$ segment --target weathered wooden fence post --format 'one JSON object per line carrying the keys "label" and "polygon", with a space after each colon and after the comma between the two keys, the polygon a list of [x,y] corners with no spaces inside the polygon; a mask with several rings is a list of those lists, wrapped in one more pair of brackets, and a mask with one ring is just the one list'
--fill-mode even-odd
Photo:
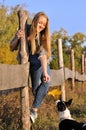
{"label": "weathered wooden fence post", "polygon": [[[21,42],[21,48],[20,52],[21,58],[21,64],[24,64],[28,62],[28,57],[26,49],[26,43],[27,43],[26,39],[26,35],[25,31],[26,33],[25,29],[27,21],[28,15],[27,11],[21,10],[19,11],[18,12],[19,24],[19,28],[23,30],[24,32],[24,36],[25,37],[21,38],[20,44]],[[25,87],[21,88],[21,100],[22,104],[21,102],[22,106],[22,122],[23,124],[22,129],[25,130],[30,130],[30,125],[29,116],[30,118],[29,113],[29,93],[28,86],[23,86]],[[28,72],[29,74],[29,69]]]}
{"label": "weathered wooden fence post", "polygon": [[82,60],[80,61],[82,61],[81,66],[81,74],[84,74],[85,70],[85,58],[83,53],[81,57]]}
{"label": "weathered wooden fence post", "polygon": [[85,75],[86,73],[86,57],[85,59]]}
{"label": "weathered wooden fence post", "polygon": [[71,49],[71,64],[72,76],[72,89],[74,89],[75,85],[75,68],[74,55],[74,51],[75,50]]}
{"label": "weathered wooden fence post", "polygon": [[[62,74],[64,81],[64,82],[61,86],[62,96],[62,100],[66,100],[65,93],[65,79],[64,68],[63,57],[62,44],[62,39],[58,39],[58,53],[59,61],[58,59],[59,65],[59,69],[62,69]],[[57,76],[57,78],[58,78],[58,77]]]}
{"label": "weathered wooden fence post", "polygon": [[[83,53],[81,56],[81,74],[84,75],[85,73],[85,57]],[[83,92],[84,82],[84,81],[82,81],[82,90]]]}

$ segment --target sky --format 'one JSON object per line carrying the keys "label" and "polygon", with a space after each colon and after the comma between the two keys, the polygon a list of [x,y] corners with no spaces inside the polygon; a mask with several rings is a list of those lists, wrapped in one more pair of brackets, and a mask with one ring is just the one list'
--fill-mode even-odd
{"label": "sky", "polygon": [[62,28],[63,28],[68,32],[69,36],[71,36],[76,33],[79,32],[80,32],[86,35],[86,0],[0,0],[0,4],[2,2],[4,2],[5,5],[10,6],[15,6],[19,4],[21,5],[25,4],[26,8],[26,10],[30,12],[31,13],[36,13],[40,11],[41,11],[45,12],[48,16],[50,21],[50,29],[51,35],[54,31],[58,31]]}

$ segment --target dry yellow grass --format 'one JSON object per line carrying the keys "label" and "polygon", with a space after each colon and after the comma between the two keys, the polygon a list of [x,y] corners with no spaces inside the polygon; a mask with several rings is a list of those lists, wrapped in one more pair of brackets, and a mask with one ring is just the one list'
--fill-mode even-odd
{"label": "dry yellow grass", "polygon": [[[16,91],[4,92],[3,93],[4,94],[0,94],[0,130],[21,130],[22,125],[21,122],[21,112],[20,95],[20,91],[18,90],[14,90]],[[32,126],[32,130],[57,130],[59,121],[58,114],[55,103],[55,99],[51,95],[47,95],[39,110],[38,117],[38,118],[35,124],[33,125]],[[77,82],[76,81],[74,90],[71,90],[71,81],[66,81],[66,99],[68,99],[73,98],[73,102],[70,108],[73,119],[74,117],[77,121],[81,121],[86,122],[86,87],[86,83]],[[33,100],[33,97],[31,91],[31,87],[30,90],[30,107]],[[49,91],[51,92],[51,91],[55,89],[59,89],[61,87],[59,86],[54,86],[56,87],[51,87]],[[1,93],[3,92],[0,92]]]}

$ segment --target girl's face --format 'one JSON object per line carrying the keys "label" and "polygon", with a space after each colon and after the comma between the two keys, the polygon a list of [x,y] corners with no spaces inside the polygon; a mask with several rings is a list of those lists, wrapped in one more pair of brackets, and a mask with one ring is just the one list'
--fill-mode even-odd
{"label": "girl's face", "polygon": [[40,16],[38,21],[37,28],[37,33],[38,33],[45,29],[47,23],[47,19],[43,16]]}

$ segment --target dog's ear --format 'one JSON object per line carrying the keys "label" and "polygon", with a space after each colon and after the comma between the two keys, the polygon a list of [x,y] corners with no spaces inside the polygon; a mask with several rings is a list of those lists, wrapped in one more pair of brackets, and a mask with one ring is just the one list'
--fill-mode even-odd
{"label": "dog's ear", "polygon": [[58,102],[60,102],[60,100],[56,100],[55,104],[56,104],[57,106]]}
{"label": "dog's ear", "polygon": [[73,99],[70,99],[66,102],[65,103],[68,108],[71,104]]}

